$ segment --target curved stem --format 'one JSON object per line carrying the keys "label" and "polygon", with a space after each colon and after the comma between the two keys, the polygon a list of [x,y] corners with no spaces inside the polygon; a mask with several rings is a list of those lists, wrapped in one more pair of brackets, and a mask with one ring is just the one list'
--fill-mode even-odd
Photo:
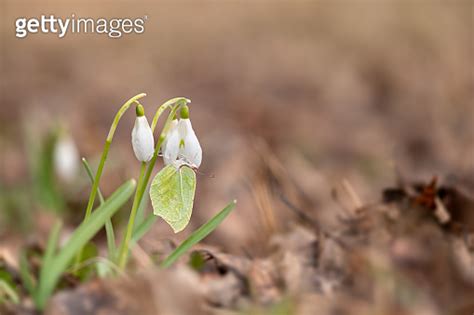
{"label": "curved stem", "polygon": [[102,173],[112,140],[116,129],[120,120],[124,114],[134,102],[147,95],[145,93],[141,93],[131,98],[120,108],[115,117],[112,124],[105,142],[104,147],[99,165],[97,170],[86,210],[85,217],[84,221],[90,216],[97,192],[97,190]]}
{"label": "curved stem", "polygon": [[154,131],[157,124],[158,120],[161,115],[166,109],[179,102],[180,103],[191,103],[191,100],[188,99],[184,97],[176,97],[174,98],[169,100],[164,103],[159,107],[154,116],[152,122],[151,127],[152,131]]}
{"label": "curved stem", "polygon": [[141,199],[138,195],[142,185],[143,185],[142,180],[145,172],[146,166],[146,161],[141,163],[140,173],[138,181],[138,185],[136,190],[129,219],[126,233],[120,248],[118,265],[120,269],[124,269],[128,257],[129,245],[135,223],[135,219],[138,207]]}
{"label": "curved stem", "polygon": [[[150,177],[158,156],[159,151],[170,128],[173,118],[178,110],[185,104],[189,102],[189,100],[184,98],[174,98],[174,105],[169,114],[166,121],[155,148],[154,154],[148,165],[148,167],[145,174],[146,163],[142,163],[139,180],[134,199],[126,233],[121,246],[119,257],[119,268],[123,270],[125,268],[128,257],[129,245],[133,230],[136,213],[148,184]],[[154,118],[154,124],[152,127],[152,131],[155,127],[159,117],[163,112],[167,108],[173,104],[170,100],[163,104],[157,111]]]}
{"label": "curved stem", "polygon": [[[88,220],[92,212],[92,209],[98,189],[99,184],[103,169],[105,164],[115,131],[117,127],[120,120],[124,114],[134,102],[147,95],[144,93],[140,93],[131,98],[126,102],[124,103],[115,116],[113,122],[111,126],[103,149],[102,154],[94,180],[85,213],[84,221]],[[82,254],[82,248],[76,257],[75,264],[76,265],[80,262]]]}

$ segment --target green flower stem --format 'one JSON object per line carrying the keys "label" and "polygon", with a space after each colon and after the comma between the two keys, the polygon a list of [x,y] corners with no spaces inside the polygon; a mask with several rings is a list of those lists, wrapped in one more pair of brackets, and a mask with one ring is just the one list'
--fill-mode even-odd
{"label": "green flower stem", "polygon": [[[133,97],[123,104],[117,113],[114,119],[105,142],[104,147],[98,168],[95,177],[90,194],[88,202],[85,213],[84,221],[88,220],[92,212],[92,208],[94,203],[102,173],[112,141],[114,134],[120,120],[124,114],[134,102],[147,95],[144,93],[140,93]],[[76,265],[80,262],[82,254],[82,248],[76,257],[75,264]]]}
{"label": "green flower stem", "polygon": [[118,266],[122,271],[125,267],[128,256],[129,248],[129,244],[132,234],[135,223],[136,213],[142,196],[138,196],[142,185],[143,187],[143,176],[145,172],[146,166],[146,161],[141,163],[140,173],[138,181],[138,185],[136,190],[128,223],[127,230],[120,248]]}
{"label": "green flower stem", "polygon": [[158,122],[158,120],[161,115],[167,108],[171,108],[172,106],[173,105],[179,102],[180,103],[190,103],[192,102],[188,99],[183,97],[177,97],[167,101],[159,107],[154,116],[151,126],[152,131],[154,131],[156,126]]}
{"label": "green flower stem", "polygon": [[[111,260],[115,259],[115,250],[116,252],[115,243],[115,235],[113,225],[111,220],[110,218],[106,221],[105,226],[107,239],[108,255],[109,259]],[[82,162],[91,182],[92,184],[94,180],[94,174],[89,164],[85,158],[82,158]],[[99,197],[100,205],[102,205],[105,201],[104,197],[103,196],[99,187],[98,186],[97,192]]]}
{"label": "green flower stem", "polygon": [[155,148],[154,154],[148,165],[144,178],[142,178],[146,164],[142,162],[142,166],[135,196],[126,233],[121,246],[118,266],[122,271],[125,267],[128,259],[129,245],[133,230],[136,213],[148,184],[150,177],[158,156],[159,151],[170,128],[173,118],[178,110],[185,104],[190,102],[188,99],[180,97],[169,100],[159,107],[154,117],[152,124],[152,131],[154,131],[158,120],[161,114],[170,106],[174,105],[171,110],[166,121]]}
{"label": "green flower stem", "polygon": [[99,185],[100,178],[102,174],[111,144],[111,140],[107,139],[105,143],[103,151],[93,183],[92,189],[90,195],[87,206],[85,214],[84,221],[88,219],[92,213],[92,209],[98,189]]}
{"label": "green flower stem", "polygon": [[120,120],[124,114],[134,102],[147,95],[145,93],[141,93],[129,99],[120,109],[117,113],[114,119],[105,142],[103,151],[101,159],[96,174],[86,210],[85,219],[86,219],[90,216],[97,192],[97,190],[102,173],[105,163],[110,147],[114,134]]}

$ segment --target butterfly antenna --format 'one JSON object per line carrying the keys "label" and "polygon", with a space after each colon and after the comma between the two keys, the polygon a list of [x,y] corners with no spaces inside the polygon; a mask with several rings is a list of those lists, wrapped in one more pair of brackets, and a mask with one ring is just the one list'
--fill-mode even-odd
{"label": "butterfly antenna", "polygon": [[213,174],[208,174],[199,170],[200,169],[194,168],[193,168],[194,170],[197,174],[205,176],[209,178],[215,178],[215,175]]}

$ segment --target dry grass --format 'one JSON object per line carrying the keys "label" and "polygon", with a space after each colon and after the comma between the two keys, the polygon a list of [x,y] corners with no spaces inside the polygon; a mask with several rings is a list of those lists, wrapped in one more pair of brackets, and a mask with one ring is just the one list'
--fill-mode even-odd
{"label": "dry grass", "polygon": [[[180,94],[193,99],[193,122],[205,152],[199,180],[192,228],[207,220],[219,206],[234,198],[240,202],[236,212],[206,241],[246,265],[239,270],[233,262],[223,264],[238,270],[221,276],[212,269],[208,275],[189,276],[202,284],[199,296],[212,305],[212,312],[250,308],[250,313],[259,314],[251,305],[268,305],[289,296],[297,298],[293,307],[302,314],[421,314],[454,314],[474,311],[467,294],[472,292],[472,277],[462,272],[472,267],[472,249],[458,236],[448,234],[432,221],[420,223],[404,216],[402,206],[393,208],[379,203],[381,191],[401,177],[406,184],[416,179],[426,181],[436,174],[445,185],[474,193],[473,17],[473,5],[466,1],[443,3],[436,1],[389,1],[356,3],[338,2],[210,2],[114,3],[104,2],[91,8],[91,4],[49,2],[39,3],[6,0],[2,34],[2,90],[0,111],[1,181],[6,187],[23,186],[28,175],[26,153],[21,136],[21,124],[33,124],[46,131],[57,118],[69,125],[82,154],[92,159],[97,155],[115,110],[125,99],[143,90],[149,94],[144,103],[150,113],[161,101]],[[111,40],[92,35],[73,36],[60,40],[45,35],[15,41],[11,26],[18,15],[36,15],[44,12],[83,15],[149,16],[145,35]],[[122,180],[138,172],[129,141],[132,119],[130,115],[118,130],[102,189],[107,194]],[[163,224],[158,224],[140,244],[146,254],[161,249],[161,239],[182,240],[192,229],[176,236]],[[169,300],[158,280],[147,283],[147,290]],[[340,222],[340,216],[352,222],[364,207],[364,219],[355,227]],[[164,276],[178,282],[182,267]],[[169,308],[163,314],[187,313]],[[339,241],[350,244],[351,251],[341,247]],[[3,225],[2,235],[12,235]],[[86,188],[77,199],[86,199]],[[222,289],[231,296],[218,296]],[[242,277],[251,283],[242,287]]]}

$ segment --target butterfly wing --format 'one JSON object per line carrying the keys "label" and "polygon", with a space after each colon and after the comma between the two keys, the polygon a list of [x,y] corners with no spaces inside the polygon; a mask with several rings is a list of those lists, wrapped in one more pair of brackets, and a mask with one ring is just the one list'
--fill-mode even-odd
{"label": "butterfly wing", "polygon": [[173,165],[168,165],[159,172],[153,180],[150,189],[150,196],[155,215],[159,216],[165,220],[172,228],[175,233],[179,232],[187,226],[191,218],[196,186],[196,176],[194,171],[189,167],[184,165],[177,168]]}

